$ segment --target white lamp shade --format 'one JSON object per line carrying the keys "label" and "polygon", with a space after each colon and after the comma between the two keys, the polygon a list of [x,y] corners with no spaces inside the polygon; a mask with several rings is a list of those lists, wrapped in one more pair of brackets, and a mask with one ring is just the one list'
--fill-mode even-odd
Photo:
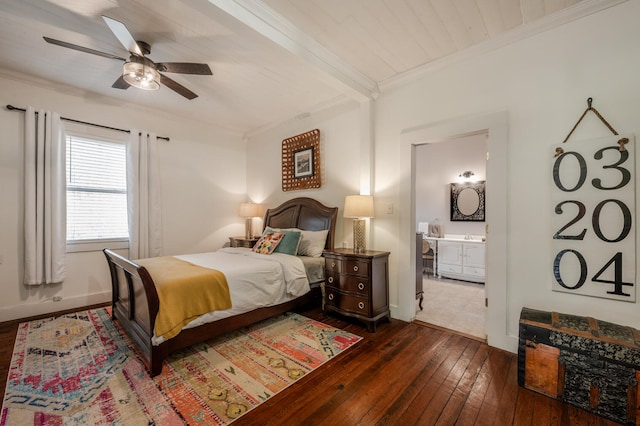
{"label": "white lamp shade", "polygon": [[239,211],[239,216],[247,218],[260,217],[261,213],[261,205],[254,203],[241,203]]}
{"label": "white lamp shade", "polygon": [[374,207],[373,196],[369,195],[354,195],[350,196],[346,196],[345,200],[344,217],[351,218],[370,218],[374,217]]}

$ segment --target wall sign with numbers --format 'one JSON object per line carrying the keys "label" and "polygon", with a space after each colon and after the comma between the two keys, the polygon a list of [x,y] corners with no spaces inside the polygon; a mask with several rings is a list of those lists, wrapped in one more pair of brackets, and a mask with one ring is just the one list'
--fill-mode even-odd
{"label": "wall sign with numbers", "polygon": [[551,265],[553,290],[570,293],[632,302],[636,301],[635,204],[635,149],[633,136],[614,136],[605,138],[583,141],[578,141],[563,145],[564,152],[557,150],[552,160],[552,254]]}

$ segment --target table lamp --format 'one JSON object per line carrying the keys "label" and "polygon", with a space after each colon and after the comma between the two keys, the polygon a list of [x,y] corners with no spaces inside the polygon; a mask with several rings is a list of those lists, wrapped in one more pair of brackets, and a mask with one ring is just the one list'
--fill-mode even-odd
{"label": "table lamp", "polygon": [[374,217],[374,211],[373,196],[369,195],[354,195],[345,197],[344,217],[349,218],[354,218],[353,223],[353,249],[354,253],[363,253],[366,249],[366,223],[365,218],[370,218]]}
{"label": "table lamp", "polygon": [[253,219],[255,217],[260,217],[261,204],[258,204],[249,202],[247,203],[241,203],[239,211],[239,215],[245,218],[245,238],[250,239],[253,237],[253,229],[252,231]]}

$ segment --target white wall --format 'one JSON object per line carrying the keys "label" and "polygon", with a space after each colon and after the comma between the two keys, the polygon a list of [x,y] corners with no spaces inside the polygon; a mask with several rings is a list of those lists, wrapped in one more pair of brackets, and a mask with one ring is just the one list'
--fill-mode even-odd
{"label": "white wall", "polygon": [[[640,13],[640,2],[630,1],[480,56],[469,58],[433,71],[410,83],[382,91],[376,115],[385,119],[379,121],[376,130],[376,196],[390,199],[403,206],[412,207],[412,192],[404,189],[412,180],[412,161],[401,135],[408,129],[466,120],[480,115],[506,111],[508,136],[504,152],[490,152],[491,158],[506,154],[507,199],[498,202],[506,212],[507,247],[488,256],[506,258],[504,293],[489,299],[489,316],[496,305],[506,305],[502,318],[488,326],[489,340],[506,349],[515,350],[519,314],[522,306],[590,316],[640,329],[640,317],[637,304],[551,292],[550,194],[551,176],[550,154],[553,146],[560,144],[586,107],[586,98],[593,97],[595,106],[620,133],[640,133],[640,73],[640,28],[637,24]],[[415,224],[406,215],[398,214],[388,220],[376,221],[376,241],[392,252],[410,254],[410,231]],[[399,312],[411,311],[411,265],[406,262],[397,264],[396,279],[391,280],[392,299],[399,303]],[[590,113],[573,136],[571,141],[606,136],[610,132]],[[491,172],[491,159],[487,166],[487,174]],[[393,236],[403,234],[406,238],[397,239]]]}
{"label": "white wall", "polygon": [[[195,121],[141,108],[65,87],[56,87],[41,81],[27,81],[10,73],[0,73],[0,127],[2,131],[0,138],[0,256],[0,285],[2,289],[0,304],[0,321],[52,312],[110,300],[110,283],[106,262],[101,252],[67,253],[67,279],[60,285],[27,287],[22,284],[23,256],[22,228],[23,136],[24,114],[3,109],[7,103],[21,108],[30,105],[36,108],[56,111],[65,117],[126,129],[135,127],[171,137],[171,142],[159,142],[159,166],[161,178],[163,226],[163,248],[165,254],[190,253],[217,249],[227,242],[230,235],[243,235],[243,220],[237,215],[239,203],[246,200],[246,145],[239,135],[227,133]],[[63,297],[61,302],[51,302],[54,296]]]}
{"label": "white wall", "polygon": [[[360,186],[360,113],[359,104],[352,102],[345,102],[321,111],[311,113],[307,117],[294,119],[250,136],[247,143],[248,152],[247,165],[248,169],[247,192],[254,201],[266,203],[267,208],[274,207],[289,199],[297,197],[311,197],[326,205],[339,208],[335,239],[335,244],[341,247],[344,241],[352,248],[352,219],[343,220],[344,197],[348,195],[359,194]],[[320,129],[320,144],[322,176],[322,185],[320,189],[300,190],[283,192],[281,188],[282,140],[311,130]],[[368,248],[377,249],[371,240]]]}
{"label": "white wall", "polygon": [[483,133],[461,137],[417,146],[415,151],[416,173],[415,182],[416,222],[428,222],[433,223],[435,218],[442,227],[442,232],[449,234],[460,234],[485,235],[485,223],[472,221],[450,221],[450,183],[461,181],[459,175],[465,171],[474,171],[474,179],[483,182],[486,178],[486,171],[487,134]]}

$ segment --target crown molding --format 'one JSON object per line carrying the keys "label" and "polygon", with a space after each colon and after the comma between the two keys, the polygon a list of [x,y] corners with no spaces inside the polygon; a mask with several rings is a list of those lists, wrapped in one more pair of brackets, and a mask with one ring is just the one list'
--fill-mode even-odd
{"label": "crown molding", "polygon": [[343,107],[355,102],[355,100],[345,95],[340,95],[338,97],[316,105],[310,110],[288,118],[272,122],[265,125],[249,131],[243,134],[243,138],[247,140],[251,139],[277,127],[314,117],[326,111],[336,108]]}

